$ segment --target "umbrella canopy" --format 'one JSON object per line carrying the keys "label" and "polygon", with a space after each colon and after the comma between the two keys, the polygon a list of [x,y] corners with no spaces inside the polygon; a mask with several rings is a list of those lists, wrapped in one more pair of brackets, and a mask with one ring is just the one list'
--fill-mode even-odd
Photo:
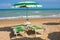
{"label": "umbrella canopy", "polygon": [[22,1],[24,2],[19,2],[13,5],[13,8],[25,8],[28,7],[26,8],[37,7],[41,7],[43,6],[35,2],[31,1]]}

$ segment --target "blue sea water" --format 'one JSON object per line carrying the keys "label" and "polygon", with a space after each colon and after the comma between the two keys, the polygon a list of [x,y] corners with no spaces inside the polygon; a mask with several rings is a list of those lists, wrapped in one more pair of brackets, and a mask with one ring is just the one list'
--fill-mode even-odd
{"label": "blue sea water", "polygon": [[44,10],[40,9],[35,10],[37,9],[34,10],[30,9],[25,10],[27,9],[0,9],[0,19],[5,19],[18,18],[27,18],[25,17],[32,18],[60,18],[60,10],[56,9],[51,10],[53,9],[42,9]]}

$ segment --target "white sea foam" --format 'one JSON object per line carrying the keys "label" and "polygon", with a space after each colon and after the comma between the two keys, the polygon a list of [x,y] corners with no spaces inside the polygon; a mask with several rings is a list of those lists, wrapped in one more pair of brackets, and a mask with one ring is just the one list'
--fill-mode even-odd
{"label": "white sea foam", "polygon": [[39,15],[35,15],[33,16],[23,16],[11,17],[1,17],[0,20],[9,19],[14,19],[25,18],[56,18],[60,17],[60,16],[56,15],[51,15],[45,16]]}

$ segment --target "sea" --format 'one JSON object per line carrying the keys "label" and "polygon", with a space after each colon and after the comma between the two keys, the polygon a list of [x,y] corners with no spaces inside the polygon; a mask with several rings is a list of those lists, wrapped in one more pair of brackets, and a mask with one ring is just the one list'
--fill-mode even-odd
{"label": "sea", "polygon": [[7,19],[12,19],[25,18],[60,18],[60,9],[0,9],[0,20]]}

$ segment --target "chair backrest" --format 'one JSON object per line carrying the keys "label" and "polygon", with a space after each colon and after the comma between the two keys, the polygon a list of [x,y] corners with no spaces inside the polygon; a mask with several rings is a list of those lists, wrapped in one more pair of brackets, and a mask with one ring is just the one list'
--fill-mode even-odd
{"label": "chair backrest", "polygon": [[43,29],[43,27],[41,26],[32,25],[30,26],[34,29]]}
{"label": "chair backrest", "polygon": [[24,30],[25,30],[24,26],[18,26],[14,28],[13,28],[15,32],[20,32]]}

